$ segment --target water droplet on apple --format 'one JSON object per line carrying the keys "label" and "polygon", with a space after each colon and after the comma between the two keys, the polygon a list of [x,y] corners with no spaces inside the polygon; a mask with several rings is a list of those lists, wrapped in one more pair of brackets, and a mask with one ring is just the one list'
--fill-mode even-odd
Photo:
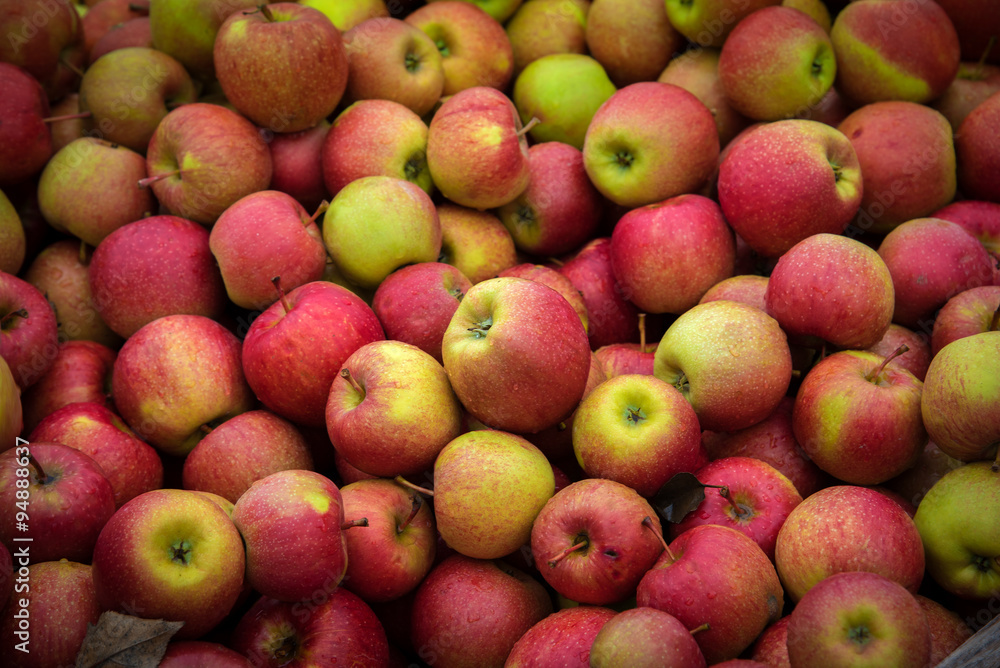
{"label": "water droplet on apple", "polygon": [[707,598],[710,600],[714,600],[717,596],[717,593],[713,591],[709,591],[707,594]]}
{"label": "water droplet on apple", "polygon": [[694,604],[694,600],[690,598],[689,598],[685,600],[685,605],[690,606],[691,606]]}

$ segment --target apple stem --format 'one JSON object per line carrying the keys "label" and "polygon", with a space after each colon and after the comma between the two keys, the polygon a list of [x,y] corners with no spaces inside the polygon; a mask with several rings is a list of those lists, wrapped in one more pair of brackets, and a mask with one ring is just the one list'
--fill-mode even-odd
{"label": "apple stem", "polygon": [[52,123],[67,120],[90,118],[93,114],[89,111],[84,112],[50,117],[42,119],[44,123]]}
{"label": "apple stem", "polygon": [[747,511],[738,504],[733,499],[728,486],[719,486],[719,494],[728,501],[738,517],[742,517],[747,514]]}
{"label": "apple stem", "polygon": [[213,429],[210,425],[206,424],[202,424],[199,428],[205,435],[210,434],[213,430]]}
{"label": "apple stem", "polygon": [[645,516],[642,521],[641,524],[648,529],[653,532],[661,544],[671,562],[675,562],[676,558],[671,551],[668,544],[666,542],[663,537],[662,532],[656,530],[656,528],[649,516]]}
{"label": "apple stem", "polygon": [[343,367],[340,372],[341,377],[345,378],[355,391],[364,396],[365,391],[353,376],[347,367]]}
{"label": "apple stem", "polygon": [[980,80],[983,76],[983,72],[987,58],[995,45],[997,40],[997,35],[991,35],[987,44],[976,66],[974,73],[974,77]]}
{"label": "apple stem", "polygon": [[552,559],[548,560],[548,565],[553,568],[557,566],[559,562],[565,558],[570,554],[581,549],[583,549],[589,546],[589,540],[584,538],[578,542],[573,543],[570,547],[555,555]]}
{"label": "apple stem", "polygon": [[524,125],[516,134],[519,138],[523,136],[531,130],[535,126],[540,123],[540,119],[536,117],[532,117],[527,124]]}
{"label": "apple stem", "polygon": [[705,631],[707,631],[711,628],[709,623],[705,623],[691,630],[688,632],[692,635]]}
{"label": "apple stem", "polygon": [[996,331],[1000,330],[1000,304],[994,312],[991,321],[989,329],[991,331]]}
{"label": "apple stem", "polygon": [[550,257],[549,256],[548,261],[549,262],[557,267],[563,267],[565,263],[559,259],[554,257]]}
{"label": "apple stem", "polygon": [[65,58],[60,58],[58,62],[78,76],[82,78],[85,74],[79,68]]}
{"label": "apple stem", "polygon": [[398,483],[419,493],[432,497],[434,496],[434,491],[421,487],[410,482],[401,476],[397,476],[393,479]]}
{"label": "apple stem", "polygon": [[176,175],[181,175],[181,170],[177,169],[170,172],[163,173],[146,177],[138,181],[138,188],[146,188],[150,186],[154,183]]}
{"label": "apple stem", "polygon": [[264,17],[270,22],[274,22],[274,17],[269,7],[265,4],[261,4],[258,8]]}
{"label": "apple stem", "polygon": [[795,378],[797,378],[801,377],[802,373],[803,372],[799,369],[793,369],[791,372],[791,376]]}
{"label": "apple stem", "polygon": [[397,526],[397,534],[400,534],[408,527],[419,511],[423,504],[422,497],[418,494],[414,494],[412,497],[412,505],[410,513],[403,523]]}
{"label": "apple stem", "polygon": [[865,376],[867,381],[871,382],[878,378],[888,363],[900,355],[910,350],[907,345],[903,344],[884,359],[880,365],[875,370]]}
{"label": "apple stem", "polygon": [[0,328],[6,327],[14,317],[19,317],[25,319],[29,317],[28,311],[24,308],[20,308],[19,310],[12,311],[0,318]]}
{"label": "apple stem", "polygon": [[28,460],[29,458],[29,463],[36,471],[37,476],[39,481],[43,483],[48,480],[48,477],[41,465],[33,455],[29,453]]}
{"label": "apple stem", "polygon": [[645,354],[646,350],[646,334],[645,323],[646,313],[638,313],[638,325],[640,337],[640,352]]}
{"label": "apple stem", "polygon": [[311,223],[315,223],[319,216],[326,212],[330,205],[327,200],[323,200],[319,205],[317,209],[313,215],[309,218],[306,224]]}
{"label": "apple stem", "polygon": [[343,531],[355,527],[368,527],[369,523],[367,518],[360,518],[353,520],[347,521],[340,525],[340,529]]}
{"label": "apple stem", "polygon": [[287,299],[286,294],[280,284],[280,276],[272,277],[272,283],[277,291],[279,296],[279,299],[286,314],[288,314],[292,308],[291,305]]}
{"label": "apple stem", "polygon": [[78,258],[81,265],[86,266],[89,264],[89,261],[87,249],[87,244],[85,241],[81,241]]}

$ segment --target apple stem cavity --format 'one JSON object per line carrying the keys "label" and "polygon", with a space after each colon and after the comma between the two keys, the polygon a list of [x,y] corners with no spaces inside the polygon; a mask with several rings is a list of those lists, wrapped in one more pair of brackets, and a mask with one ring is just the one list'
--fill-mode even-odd
{"label": "apple stem cavity", "polygon": [[412,502],[412,506],[409,515],[402,523],[397,525],[396,530],[397,534],[402,534],[411,523],[423,505],[422,497],[418,494],[414,494],[411,498]]}
{"label": "apple stem cavity", "polygon": [[180,541],[171,545],[171,560],[184,565],[188,565],[190,561],[190,557],[191,549],[190,544],[186,541]]}
{"label": "apple stem cavity", "polygon": [[540,123],[540,119],[533,117],[516,133],[519,138],[522,137],[530,131],[534,127]]}
{"label": "apple stem cavity", "polygon": [[42,119],[44,123],[52,123],[67,120],[90,118],[93,114],[89,111],[84,112],[50,117]]}
{"label": "apple stem cavity", "polygon": [[719,486],[719,494],[728,501],[730,505],[733,509],[737,516],[741,518],[746,516],[749,512],[741,506],[733,499],[728,486]]}
{"label": "apple stem cavity", "polygon": [[643,518],[641,525],[650,530],[657,538],[661,544],[665,552],[672,563],[676,561],[676,559],[663,537],[662,532],[656,530],[656,528],[649,516]]}
{"label": "apple stem cavity", "polygon": [[547,562],[550,567],[555,568],[558,564],[561,561],[569,555],[576,551],[587,548],[589,545],[589,540],[584,536],[578,536],[578,541],[573,543],[570,547],[557,554]]}
{"label": "apple stem cavity", "polygon": [[434,496],[434,491],[421,487],[410,482],[401,476],[397,476],[393,479],[398,483],[421,494],[432,497]]}
{"label": "apple stem cavity", "polygon": [[306,226],[310,223],[315,223],[320,216],[327,211],[330,205],[328,201],[324,199],[319,205],[317,209],[308,220],[305,224]]}
{"label": "apple stem cavity", "polygon": [[475,333],[475,338],[485,338],[492,325],[492,318],[487,318],[487,319],[478,323],[474,326],[466,329],[467,331]]}
{"label": "apple stem cavity", "polygon": [[272,283],[278,293],[280,301],[284,310],[285,314],[287,314],[293,309],[286,295],[280,284],[280,276],[272,277]]}
{"label": "apple stem cavity", "polygon": [[14,318],[18,317],[24,319],[26,319],[30,316],[26,308],[21,308],[10,312],[0,318],[0,330],[7,329],[10,324],[12,323]]}
{"label": "apple stem cavity", "polygon": [[867,381],[872,382],[876,381],[888,363],[900,355],[910,350],[909,347],[903,344],[884,359],[878,367],[868,374],[865,377]]}
{"label": "apple stem cavity", "polygon": [[711,628],[709,623],[705,623],[691,630],[688,632],[692,635],[702,632],[710,630]]}
{"label": "apple stem cavity", "polygon": [[369,527],[369,522],[367,518],[358,518],[358,519],[346,521],[340,525],[341,531],[356,527]]}
{"label": "apple stem cavity", "polygon": [[172,171],[146,177],[138,181],[138,186],[140,189],[150,187],[153,183],[175,176],[181,176],[181,170],[177,169]]}
{"label": "apple stem cavity", "polygon": [[348,368],[345,367],[341,369],[340,374],[341,377],[347,380],[354,390],[363,396],[365,395],[365,391],[353,376]]}

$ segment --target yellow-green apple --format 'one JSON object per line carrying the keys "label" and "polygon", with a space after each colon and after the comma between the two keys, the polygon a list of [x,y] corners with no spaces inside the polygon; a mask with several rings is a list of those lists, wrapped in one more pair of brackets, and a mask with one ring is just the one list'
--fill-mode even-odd
{"label": "yellow-green apple", "polygon": [[960,44],[955,28],[945,11],[936,2],[920,2],[905,6],[897,4],[892,0],[860,0],[850,4],[837,14],[830,34],[837,58],[838,77],[836,85],[841,93],[858,105],[887,100],[903,100],[924,104],[940,96],[953,81],[960,63]]}
{"label": "yellow-green apple", "polygon": [[465,89],[473,87],[488,87],[500,90],[506,89],[513,75],[513,53],[509,39],[501,24],[482,9],[472,3],[455,0],[436,2],[418,8],[407,15],[405,21],[423,31],[434,42],[442,56],[441,62],[444,73],[444,84],[442,95],[451,96]]}
{"label": "yellow-green apple", "polygon": [[781,6],[796,9],[806,14],[822,27],[827,34],[832,30],[832,20],[829,9],[823,0],[782,0]]}
{"label": "yellow-green apple", "polygon": [[153,48],[149,16],[140,16],[115,25],[95,43],[89,54],[89,61],[91,65],[99,58],[115,50],[136,47]]}
{"label": "yellow-green apple", "polygon": [[663,0],[593,0],[586,16],[585,37],[588,51],[605,69],[616,86],[626,86],[634,83],[654,80],[663,70],[672,57],[684,49],[685,39],[668,18]]}
{"label": "yellow-green apple", "polygon": [[6,362],[18,387],[23,391],[39,380],[51,366],[58,352],[58,334],[56,314],[42,292],[26,281],[5,272],[0,272],[0,355]]}
{"label": "yellow-green apple", "polygon": [[[646,312],[680,314],[695,306],[709,288],[733,274],[735,261],[735,239],[719,205],[709,198],[695,194],[684,194],[634,209],[622,216],[612,231],[610,251],[612,270],[627,299]],[[687,251],[694,247],[700,249],[696,254]]]}
{"label": "yellow-green apple", "polygon": [[213,48],[219,28],[231,14],[241,10],[251,11],[258,6],[257,0],[162,0],[150,1],[149,16],[153,47],[172,56],[183,64],[186,70],[193,76],[204,81],[211,81],[215,79]]}
{"label": "yellow-green apple", "polygon": [[696,471],[709,461],[702,446],[698,419],[691,405],[677,389],[652,375],[628,374],[616,376],[602,383],[582,401],[575,414],[572,433],[573,449],[578,462],[588,477],[610,479],[633,488],[643,497],[652,497],[675,473]]}
{"label": "yellow-green apple", "polygon": [[737,657],[758,637],[765,627],[780,617],[784,599],[781,584],[774,567],[762,549],[749,537],[731,527],[708,524],[693,528],[681,534],[669,544],[652,568],[644,575],[637,588],[637,604],[662,610],[674,616],[687,628],[692,629],[707,623],[708,628],[693,634],[708,663],[712,664]]}
{"label": "yellow-green apple", "polygon": [[505,668],[542,668],[553,665],[559,665],[568,668],[588,668],[590,664],[591,648],[596,636],[606,623],[618,614],[610,608],[596,606],[582,605],[556,611],[535,624],[515,643],[504,664]]}
{"label": "yellow-green apple", "polygon": [[955,142],[958,161],[959,188],[966,198],[1000,203],[1000,186],[989,175],[1000,169],[1000,141],[997,137],[996,129],[1000,121],[1000,91],[994,93],[969,113],[956,132]]}
{"label": "yellow-green apple", "polygon": [[159,202],[173,214],[210,226],[227,207],[248,194],[266,189],[270,182],[273,169],[270,154],[258,130],[250,121],[226,107],[205,103],[194,103],[181,106],[167,114],[157,127],[147,149],[147,171],[150,175],[140,184],[150,186]]}
{"label": "yellow-green apple", "polygon": [[386,340],[372,342],[360,347],[345,360],[339,374],[332,382],[326,407],[326,424],[331,443],[342,456],[355,467],[369,474],[389,478],[399,475],[415,475],[432,467],[440,451],[461,433],[462,409],[452,389],[443,365],[429,354],[414,345],[398,341]]}
{"label": "yellow-green apple", "polygon": [[406,106],[394,101],[382,99],[364,99],[352,104],[338,115],[324,141],[321,151],[322,173],[327,191],[335,196],[353,181],[368,176],[387,176],[412,182],[430,195],[435,188],[427,164],[428,127],[420,117]]}
{"label": "yellow-green apple", "polygon": [[678,522],[669,525],[669,536],[672,540],[687,530],[705,524],[716,524],[736,529],[756,542],[773,563],[777,533],[790,512],[802,502],[802,497],[790,479],[768,463],[751,457],[735,456],[716,459],[693,472],[698,481],[704,485],[720,489],[706,489],[704,500]]}
{"label": "yellow-green apple", "polygon": [[654,361],[654,376],[678,388],[692,405],[702,428],[715,431],[733,431],[751,426],[767,418],[777,407],[788,388],[791,379],[792,361],[785,334],[774,319],[754,307],[741,303],[722,300],[694,306],[678,318],[668,329],[658,344]]}
{"label": "yellow-green apple", "polygon": [[898,292],[894,290],[894,279],[881,255],[864,244],[848,237],[827,233],[818,233],[803,239],[782,254],[770,275],[765,297],[767,311],[790,337],[799,340],[803,337],[816,337],[842,348],[864,349],[878,342],[885,334],[892,320]]}
{"label": "yellow-green apple", "polygon": [[752,646],[750,658],[755,661],[759,661],[769,666],[779,666],[783,668],[790,668],[787,646],[787,627],[791,617],[786,615],[766,628]]}
{"label": "yellow-green apple", "polygon": [[[11,448],[0,454],[0,498],[8,509],[0,515],[0,539],[13,553],[20,545],[18,539],[30,540],[30,561],[34,563],[64,559],[85,563],[90,561],[98,535],[115,511],[115,501],[112,488],[99,464],[89,456],[69,446],[50,442],[33,442],[28,446]],[[29,506],[17,503],[23,497],[16,492],[26,488],[30,504],[28,510],[17,512]],[[21,480],[28,482],[26,487],[17,483]]]}
{"label": "yellow-green apple", "polygon": [[372,308],[383,327],[387,338],[411,344],[426,352],[439,362],[443,362],[441,347],[444,333],[465,294],[473,286],[468,278],[454,266],[439,262],[421,262],[400,268],[385,278],[376,290],[372,303]]}
{"label": "yellow-green apple", "polygon": [[23,429],[23,412],[20,391],[6,362],[0,356],[0,418],[0,453],[13,448]]}
{"label": "yellow-green apple", "polygon": [[242,349],[243,367],[247,381],[260,401],[268,408],[283,417],[299,424],[320,427],[325,427],[325,408],[331,385],[347,358],[364,344],[385,338],[378,319],[367,304],[347,289],[325,281],[317,281],[297,288],[272,305],[253,321],[244,340]]}
{"label": "yellow-green apple", "polygon": [[125,224],[106,237],[96,248],[88,268],[89,285],[98,315],[115,333],[127,338],[147,324],[161,317],[177,314],[190,314],[213,318],[221,318],[226,306],[226,290],[217,263],[210,246],[210,234],[204,227],[192,221],[169,215],[144,218]]}
{"label": "yellow-green apple", "polygon": [[467,292],[444,334],[442,345],[443,363],[456,394],[463,405],[472,415],[490,427],[520,433],[533,433],[554,425],[571,413],[582,397],[590,367],[590,352],[586,332],[575,310],[560,294],[539,282],[516,278],[495,278],[476,284]]}
{"label": "yellow-green apple", "polygon": [[[475,86],[464,90],[446,99],[430,122],[427,139],[427,163],[435,186],[446,198],[459,205],[481,210],[501,206],[513,200],[526,189],[530,177],[527,143],[515,105],[501,91],[483,86]],[[444,6],[439,4],[426,7]]]}
{"label": "yellow-green apple", "polygon": [[57,442],[79,450],[96,461],[111,484],[116,507],[120,507],[135,496],[163,487],[164,473],[162,460],[154,448],[139,439],[131,429],[112,411],[107,407],[92,402],[77,402],[58,409],[43,418],[30,433],[30,441]]}
{"label": "yellow-green apple", "polygon": [[[233,522],[240,533],[246,546],[246,565],[248,583],[264,596],[290,602],[311,600],[315,595],[330,595],[338,587],[346,572],[348,556],[343,531],[351,530],[351,522],[362,519],[352,517],[350,522],[346,521],[340,491],[330,479],[312,471],[291,469],[273,473],[253,483],[234,505]],[[356,530],[366,531],[363,522]]]}
{"label": "yellow-green apple", "polygon": [[997,399],[1000,388],[1000,359],[996,356],[1000,348],[1000,332],[991,330],[958,339],[945,346],[934,356],[927,372],[921,406],[924,424],[930,437],[944,453],[963,461],[997,458],[1000,446],[1000,422],[997,418],[1000,404]]}
{"label": "yellow-green apple", "polygon": [[252,665],[247,657],[221,644],[214,642],[192,640],[182,641],[169,642],[157,668],[200,668],[206,666],[214,666],[218,668],[251,668]]}
{"label": "yellow-green apple", "polygon": [[842,481],[856,485],[875,485],[883,483],[913,466],[928,441],[920,411],[922,384],[913,374],[891,362],[900,354],[906,354],[909,348],[902,346],[885,357],[874,353],[851,350],[838,352],[822,359],[808,372],[797,391],[793,413],[793,427],[796,439],[811,460],[823,470]]}
{"label": "yellow-green apple", "polygon": [[850,114],[837,127],[850,141],[860,163],[863,186],[861,208],[853,224],[861,230],[884,234],[906,221],[925,216],[948,203],[954,198],[956,190],[956,159],[951,127],[943,115],[925,105],[904,101],[887,101],[868,104]]}
{"label": "yellow-green apple", "polygon": [[295,132],[313,127],[334,111],[344,93],[348,76],[348,59],[340,32],[321,11],[292,2],[261,5],[258,11],[234,11],[219,28],[213,47],[215,74],[229,103],[258,126],[265,127],[275,132]]}
{"label": "yellow-green apple", "polygon": [[44,248],[35,257],[22,277],[41,291],[53,306],[57,314],[60,334],[66,341],[89,340],[114,349],[119,348],[123,340],[109,328],[99,314],[95,305],[89,281],[89,263],[92,255],[85,246],[85,242],[63,239]]}
{"label": "yellow-green apple", "polygon": [[590,0],[542,0],[522,4],[504,26],[512,48],[515,76],[534,60],[544,56],[559,53],[572,53],[585,54],[587,50],[585,35],[587,16],[591,4]]}
{"label": "yellow-green apple", "polygon": [[737,25],[723,44],[718,65],[718,76],[728,102],[736,111],[753,120],[772,121],[793,117],[816,105],[833,85],[837,70],[837,63],[830,37],[815,21],[798,10],[780,6],[770,6],[755,12]]}
{"label": "yellow-green apple", "polygon": [[437,539],[433,511],[418,494],[394,481],[385,479],[360,480],[340,488],[346,517],[364,517],[369,521],[365,530],[352,530],[344,533],[347,548],[348,562],[344,586],[367,602],[382,602],[398,599],[416,588],[433,566]]}
{"label": "yellow-green apple", "polygon": [[391,101],[401,104],[420,116],[428,114],[440,100],[444,85],[444,72],[441,52],[426,33],[401,19],[388,17],[377,17],[366,20],[343,33],[343,39],[349,63],[349,75],[344,99],[349,102],[374,99]]}
{"label": "yellow-green apple", "polygon": [[719,136],[720,146],[724,146],[749,124],[749,120],[733,108],[728,101],[719,78],[719,68],[720,50],[712,48],[690,49],[671,60],[657,78],[659,82],[677,85],[692,93],[708,107],[712,113]]}
{"label": "yellow-green apple", "polygon": [[240,619],[228,645],[249,659],[250,665],[269,668],[301,668],[324,665],[389,666],[390,651],[383,626],[369,606],[353,593],[341,587],[316,593],[316,598],[304,603],[283,602],[266,596],[259,599]]}
{"label": "yellow-green apple", "polygon": [[0,61],[21,67],[41,83],[50,101],[56,101],[79,85],[79,74],[86,66],[87,57],[84,46],[79,14],[72,3],[46,0],[23,0],[6,7],[0,23],[0,32],[6,36],[0,47]]}
{"label": "yellow-green apple", "polygon": [[805,498],[789,515],[779,531],[775,551],[775,563],[787,596],[793,601],[799,601],[815,584],[836,573],[850,571],[864,571],[880,574],[893,580],[915,594],[923,578],[925,561],[919,532],[914,522],[902,507],[887,496],[873,489],[850,485],[838,485],[822,489]]}
{"label": "yellow-green apple", "polygon": [[551,599],[545,588],[530,576],[504,562],[474,559],[461,555],[454,555],[439,563],[425,578],[416,592],[411,613],[411,634],[414,650],[418,657],[430,665],[453,666],[502,666],[515,644],[530,628],[553,612]]}
{"label": "yellow-green apple", "polygon": [[718,180],[718,200],[729,224],[754,251],[766,257],[778,257],[806,238],[818,233],[840,234],[852,220],[863,200],[863,171],[857,155],[848,138],[836,129],[817,121],[791,119],[765,124],[732,147],[720,164]]}
{"label": "yellow-green apple", "polygon": [[299,4],[317,9],[328,17],[341,33],[345,33],[362,22],[373,18],[388,17],[390,13],[385,0],[300,0]]}
{"label": "yellow-green apple", "polygon": [[755,11],[769,6],[781,4],[781,0],[666,0],[665,4],[667,15],[672,25],[689,40],[702,47],[721,47],[730,33],[738,23]]}
{"label": "yellow-green apple", "polygon": [[891,274],[895,295],[893,321],[911,328],[920,328],[930,324],[938,310],[954,295],[972,288],[992,284],[995,269],[994,260],[978,240],[959,225],[942,219],[918,218],[906,222],[892,230],[879,244],[878,253]]}
{"label": "yellow-green apple", "polygon": [[441,227],[436,209],[430,197],[417,185],[401,178],[382,175],[374,175],[355,179],[343,187],[333,199],[323,217],[322,230],[323,241],[336,266],[347,280],[366,289],[375,290],[383,279],[403,265],[437,260],[441,249]]}
{"label": "yellow-green apple", "polygon": [[639,607],[618,613],[603,626],[594,639],[590,652],[590,665],[594,668],[651,668],[668,665],[678,668],[703,668],[706,664],[705,657],[695,638],[696,633],[688,628],[675,617],[667,612],[651,607]]}
{"label": "yellow-green apple", "polygon": [[49,105],[45,92],[36,79],[23,69],[7,62],[0,62],[0,80],[5,92],[0,105],[0,117],[3,121],[0,130],[0,185],[15,184],[38,174],[52,155],[53,147],[49,129],[44,119],[49,116]]}
{"label": "yellow-green apple", "polygon": [[588,242],[557,270],[570,280],[583,297],[588,314],[588,335],[592,350],[612,344],[638,340],[639,309],[627,299],[621,286],[615,276],[611,261],[611,237],[599,237]]}
{"label": "yellow-green apple", "polygon": [[947,301],[935,317],[931,338],[931,351],[934,356],[948,344],[956,340],[984,332],[1000,330],[1000,285],[975,287],[959,293]]}
{"label": "yellow-green apple", "polygon": [[922,382],[924,378],[932,356],[931,347],[927,333],[919,333],[897,324],[893,323],[880,341],[864,350],[885,357],[887,357],[902,346],[906,346],[909,350],[905,355],[897,358],[894,362],[895,367],[908,371]]}
{"label": "yellow-green apple", "polygon": [[741,274],[720,281],[707,290],[698,302],[705,303],[711,301],[726,300],[740,302],[757,308],[766,311],[765,295],[768,279],[765,275]]}
{"label": "yellow-green apple", "polygon": [[79,112],[91,114],[83,121],[88,134],[141,153],[145,151],[160,121],[175,107],[196,101],[197,89],[183,65],[168,54],[148,47],[132,47],[114,50],[97,59],[85,72],[79,88]]}
{"label": "yellow-green apple", "polygon": [[678,86],[652,81],[629,85],[613,94],[595,113],[587,130],[583,149],[584,163],[589,177],[600,192],[617,204],[631,208],[653,203],[678,195],[693,192],[702,187],[715,169],[719,153],[719,139],[712,113],[697,97]]}
{"label": "yellow-green apple", "polygon": [[945,116],[954,131],[958,130],[961,124],[971,111],[990,96],[1000,90],[1000,67],[982,63],[962,62],[954,80],[941,96],[932,102],[931,106]]}
{"label": "yellow-green apple", "polygon": [[26,254],[26,239],[24,229],[19,215],[7,196],[0,189],[0,270],[10,274],[17,275],[20,271]]}
{"label": "yellow-green apple", "polygon": [[913,594],[897,583],[879,574],[863,572],[845,572],[830,576],[811,589],[798,603],[790,615],[786,642],[791,666],[826,666],[835,667],[858,666],[930,666],[931,639],[929,627],[922,609]]}
{"label": "yellow-green apple", "polygon": [[547,583],[561,595],[576,602],[595,605],[617,603],[633,595],[640,580],[656,561],[662,551],[661,539],[662,527],[651,505],[632,488],[612,480],[589,478],[570,484],[553,496],[538,515],[531,532],[531,551],[537,568]]}
{"label": "yellow-green apple", "polygon": [[[129,0],[114,0],[101,3],[101,7],[87,12],[81,16],[81,30],[83,34],[83,46],[85,51],[89,56],[98,40],[114,27],[134,18],[148,17],[148,2],[133,2]],[[90,58],[89,63],[93,63],[94,59]]]}
{"label": "yellow-green apple", "polygon": [[12,595],[0,620],[0,640],[8,650],[8,662],[13,666],[32,668],[73,665],[90,628],[98,623],[101,611],[96,598],[91,565],[64,560],[36,563],[20,571],[16,598]]}
{"label": "yellow-green apple", "polygon": [[977,200],[962,200],[953,203],[931,214],[931,217],[943,219],[959,224],[979,240],[991,255],[995,262],[994,285],[1000,285],[1000,203]]}
{"label": "yellow-green apple", "polygon": [[438,261],[453,266],[466,276],[472,285],[497,276],[500,272],[519,263],[516,246],[512,235],[497,216],[492,212],[473,209],[442,201],[437,207],[442,232],[441,251]]}
{"label": "yellow-green apple", "polygon": [[535,142],[561,142],[582,150],[587,129],[596,111],[616,90],[601,64],[588,55],[572,53],[545,55],[528,64],[516,78],[512,98],[522,121],[526,126],[533,118],[539,119],[527,132]]}
{"label": "yellow-green apple", "polygon": [[[474,4],[482,9],[501,24],[505,22],[518,10],[521,5],[523,0],[463,0]],[[427,0],[430,2],[439,2],[442,0]]]}
{"label": "yellow-green apple", "polygon": [[230,612],[244,588],[245,554],[240,534],[224,511],[212,501],[196,492],[174,489],[159,489],[137,496],[116,511],[99,535],[94,551],[92,570],[97,599],[102,609],[113,610],[147,618],[185,622],[174,638],[193,639],[202,636],[219,624]]}
{"label": "yellow-green apple", "polygon": [[290,195],[309,211],[315,211],[328,196],[322,173],[322,146],[331,127],[330,123],[324,119],[312,128],[295,133],[286,133],[274,134],[268,146],[271,155],[273,171],[269,189],[283,192]]}
{"label": "yellow-green apple", "polygon": [[551,267],[529,263],[522,263],[499,272],[498,277],[516,277],[538,282],[551,288],[560,294],[573,308],[579,317],[586,331],[588,324],[586,308],[581,295],[567,278]]}
{"label": "yellow-green apple", "polygon": [[509,232],[519,250],[542,257],[557,256],[577,250],[594,236],[598,226],[603,206],[603,199],[587,177],[581,150],[564,143],[554,141],[533,145],[529,150],[529,185],[519,196],[499,209],[497,214]]}
{"label": "yellow-green apple", "polygon": [[928,665],[937,666],[961,645],[972,636],[972,631],[963,619],[954,611],[947,608],[937,601],[921,595],[915,595],[916,599],[925,614],[931,637],[931,656]]}
{"label": "yellow-green apple", "polygon": [[249,309],[264,309],[278,299],[272,279],[280,276],[282,288],[289,291],[307,283],[322,279],[327,255],[320,230],[311,214],[292,196],[276,190],[262,190],[245,196],[226,209],[211,228],[208,244],[230,301],[238,306]]}
{"label": "yellow-green apple", "polygon": [[462,554],[477,559],[494,559],[510,554],[529,541],[534,520],[554,492],[554,479],[551,465],[536,447],[523,438],[506,432],[490,430],[479,430],[465,433],[449,442],[440,452],[434,464],[434,503],[435,519],[439,533],[449,547]]}
{"label": "yellow-green apple", "polygon": [[129,338],[119,352],[113,371],[112,391],[118,411],[127,424],[142,438],[169,455],[186,455],[205,434],[202,427],[250,410],[256,401],[242,370],[240,341],[220,324],[201,315],[168,315],[147,324]]}
{"label": "yellow-green apple", "polygon": [[293,424],[266,410],[252,410],[233,417],[213,429],[188,454],[183,461],[182,480],[184,489],[211,492],[235,503],[254,482],[276,472],[290,469],[313,470],[313,459],[305,438]]}
{"label": "yellow-green apple", "polygon": [[64,147],[50,159],[40,177],[38,188],[39,205],[44,218],[55,228],[70,233],[90,245],[96,246],[114,230],[153,212],[155,204],[149,189],[136,188],[136,183],[147,176],[146,163],[142,155],[122,145],[92,137],[83,137]]}

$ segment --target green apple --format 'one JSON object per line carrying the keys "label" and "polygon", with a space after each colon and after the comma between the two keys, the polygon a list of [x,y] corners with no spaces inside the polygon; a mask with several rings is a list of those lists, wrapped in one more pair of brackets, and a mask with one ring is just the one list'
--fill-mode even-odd
{"label": "green apple", "polygon": [[[521,5],[524,0],[462,0],[474,4],[482,9],[499,23],[503,23],[515,13]],[[441,1],[443,0],[427,0],[432,3]]]}
{"label": "green apple", "polygon": [[781,0],[665,0],[666,13],[672,25],[689,40],[703,47],[721,47],[732,30],[745,18],[758,10],[769,6],[781,4]]}
{"label": "green apple", "polygon": [[20,391],[6,362],[0,357],[0,419],[0,452],[15,447],[16,437],[20,436],[23,425],[22,405],[20,395]]}
{"label": "green apple", "polygon": [[199,79],[210,81],[214,78],[214,58],[213,48],[217,32],[229,15],[237,11],[255,9],[259,3],[255,0],[156,0],[149,3],[149,22],[153,48],[168,54],[180,61],[191,75]]}
{"label": "green apple", "polygon": [[374,18],[390,16],[385,0],[300,0],[299,4],[317,9],[329,18],[332,23],[342,32],[346,32],[366,20]]}
{"label": "green apple", "polygon": [[518,261],[517,250],[511,234],[494,212],[471,209],[442,201],[437,209],[442,231],[442,238],[440,262],[454,266],[473,284],[495,277],[501,272],[516,265]]}
{"label": "green apple", "polygon": [[26,241],[24,229],[19,215],[4,192],[0,189],[0,271],[15,275],[19,273],[24,260],[26,249]]}

